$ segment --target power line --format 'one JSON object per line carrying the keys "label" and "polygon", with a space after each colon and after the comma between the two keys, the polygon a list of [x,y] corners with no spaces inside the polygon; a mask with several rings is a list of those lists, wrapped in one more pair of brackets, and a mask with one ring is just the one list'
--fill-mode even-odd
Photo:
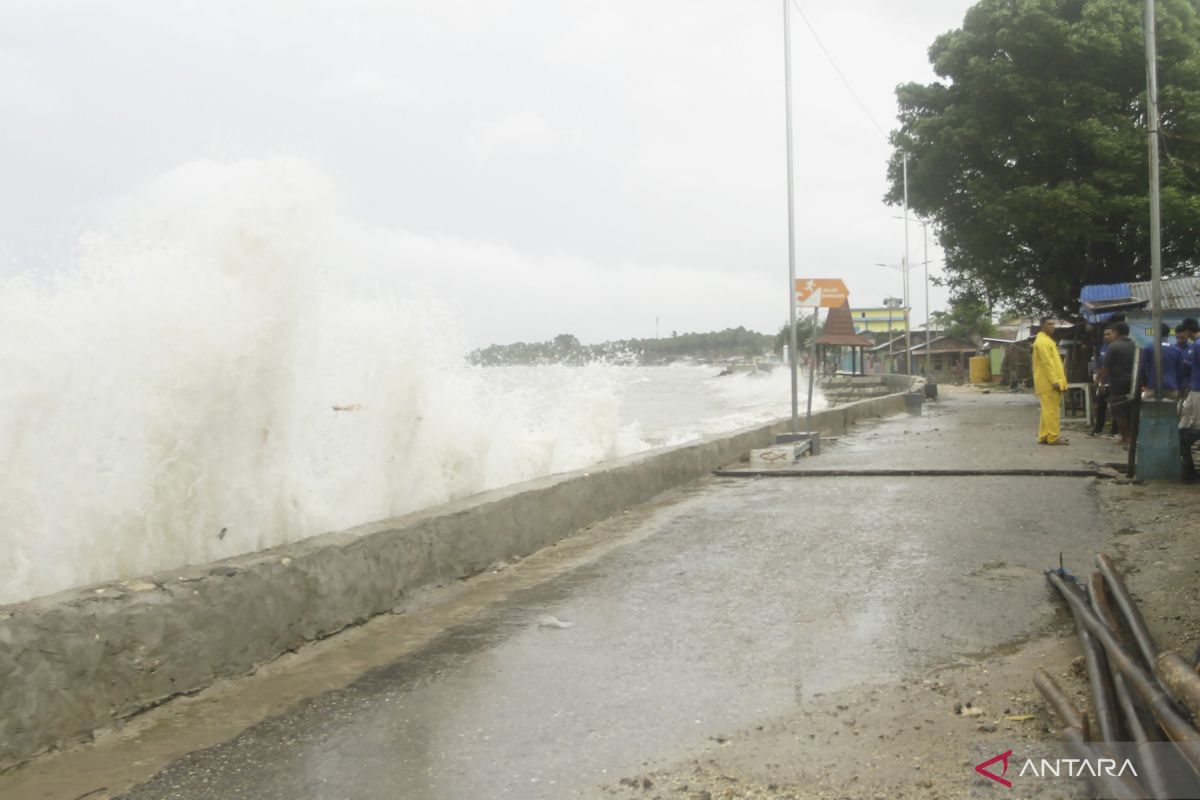
{"label": "power line", "polygon": [[808,29],[847,90],[875,128],[886,138],[888,134],[877,122],[867,107],[859,97],[840,69],[813,26],[804,14],[795,0],[791,0],[793,6]]}

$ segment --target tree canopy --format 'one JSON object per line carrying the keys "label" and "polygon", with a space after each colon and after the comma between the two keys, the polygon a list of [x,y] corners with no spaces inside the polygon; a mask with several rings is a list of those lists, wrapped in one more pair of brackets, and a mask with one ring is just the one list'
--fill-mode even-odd
{"label": "tree canopy", "polygon": [[[798,315],[796,319],[797,333],[797,351],[804,354],[811,346],[815,328],[818,336],[824,331],[824,322],[814,326],[813,317],[807,313]],[[790,343],[790,322],[784,322],[773,340],[773,348],[775,353],[782,353]]]}
{"label": "tree canopy", "polygon": [[977,345],[981,344],[983,338],[992,335],[996,330],[996,326],[992,319],[990,308],[978,297],[968,294],[962,294],[955,298],[949,311],[933,312],[931,316],[936,326],[942,328],[948,336],[969,340]]}
{"label": "tree canopy", "polygon": [[573,334],[560,334],[551,341],[534,343],[521,342],[505,345],[494,344],[467,354],[468,363],[485,366],[558,363],[583,364],[599,361],[614,363],[663,364],[685,358],[704,360],[756,357],[772,353],[773,337],[738,327],[717,332],[673,334],[666,338],[621,340],[583,346]]}
{"label": "tree canopy", "polygon": [[[911,83],[897,87],[900,127],[892,135],[888,203],[903,201],[902,158],[907,152],[910,209],[933,222],[945,251],[947,280],[955,295],[969,295],[1024,311],[1074,312],[1082,285],[1147,279],[1150,274],[1148,144],[1142,0],[981,0],[968,11],[962,27],[938,37],[928,52],[938,80],[930,85]],[[1200,256],[1200,0],[1158,0],[1157,22],[1164,275],[1195,273]]]}

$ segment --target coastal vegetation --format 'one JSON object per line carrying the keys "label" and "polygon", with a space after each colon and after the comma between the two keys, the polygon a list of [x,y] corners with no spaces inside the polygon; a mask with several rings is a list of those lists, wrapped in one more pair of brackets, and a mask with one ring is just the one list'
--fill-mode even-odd
{"label": "coastal vegetation", "polygon": [[982,343],[984,337],[992,336],[996,331],[997,327],[992,318],[991,310],[983,300],[973,294],[961,294],[952,301],[949,311],[934,311],[931,315],[935,329],[944,331],[950,337],[968,340],[978,345]]}
{"label": "coastal vegetation", "polygon": [[[900,127],[893,132],[887,201],[897,205],[905,198],[904,163],[906,155],[909,207],[934,226],[944,249],[946,279],[954,294],[1021,311],[1075,312],[1081,286],[1149,279],[1150,268],[1146,72],[1141,0],[980,0],[967,13],[962,27],[937,37],[928,54],[938,79],[930,84],[908,83],[897,87]],[[1157,7],[1163,274],[1195,274],[1200,250],[1200,14],[1194,0],[1160,0]]]}
{"label": "coastal vegetation", "polygon": [[548,341],[529,343],[495,344],[469,352],[466,359],[473,365],[492,366],[558,363],[569,364],[583,364],[601,361],[624,364],[657,365],[687,359],[704,362],[763,357],[772,353],[776,337],[748,330],[741,326],[716,332],[672,334],[668,337],[611,341],[584,346],[573,334],[563,333]]}

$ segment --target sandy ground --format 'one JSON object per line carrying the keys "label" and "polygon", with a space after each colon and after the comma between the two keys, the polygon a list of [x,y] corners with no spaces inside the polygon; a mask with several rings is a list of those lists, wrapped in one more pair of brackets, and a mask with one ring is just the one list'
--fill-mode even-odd
{"label": "sandy ground", "polygon": [[[731,730],[685,761],[667,766],[648,765],[645,772],[626,775],[597,792],[597,797],[705,800],[835,798],[948,798],[1016,795],[975,775],[973,764],[1009,749],[1019,752],[1055,742],[1061,725],[1033,685],[1032,674],[1040,666],[1054,676],[1082,710],[1090,711],[1086,674],[1073,621],[1048,583],[1045,602],[1061,608],[1052,624],[1025,639],[896,683],[869,685],[814,698],[803,711],[748,730]],[[1108,535],[1105,551],[1121,569],[1160,648],[1191,656],[1200,640],[1200,485],[1146,484],[1110,476],[1096,481]],[[1020,793],[1020,797],[1080,797],[1086,795],[1062,790]],[[1090,564],[1064,564],[1067,569],[1083,578],[1096,568]],[[964,741],[979,758],[962,758]],[[951,387],[956,394],[979,392],[969,387]],[[1071,438],[1087,435],[1076,422]],[[1124,452],[1114,446],[1114,461],[1120,461]]]}

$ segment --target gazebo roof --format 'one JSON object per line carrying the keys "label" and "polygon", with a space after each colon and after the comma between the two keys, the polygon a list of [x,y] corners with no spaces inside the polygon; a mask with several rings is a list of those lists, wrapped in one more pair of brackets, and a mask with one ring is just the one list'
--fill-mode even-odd
{"label": "gazebo roof", "polygon": [[832,308],[829,313],[823,333],[816,341],[817,345],[860,347],[870,347],[874,345],[874,340],[855,333],[853,320],[849,304],[846,300],[840,307]]}

